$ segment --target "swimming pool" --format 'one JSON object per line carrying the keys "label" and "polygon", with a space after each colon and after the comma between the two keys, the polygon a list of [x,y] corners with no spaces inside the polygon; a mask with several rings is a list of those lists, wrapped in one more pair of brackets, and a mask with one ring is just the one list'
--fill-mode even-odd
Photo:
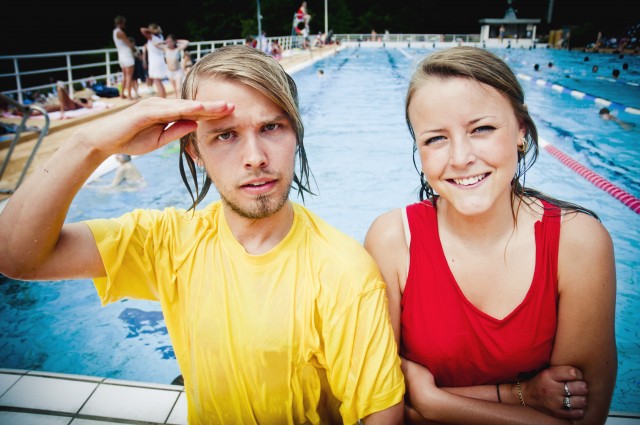
{"label": "swimming pool", "polygon": [[[418,178],[411,162],[412,142],[404,121],[403,102],[410,74],[417,62],[432,50],[349,48],[294,75],[299,87],[309,161],[318,185],[318,196],[308,199],[307,206],[331,223],[361,241],[372,220],[383,211],[416,201]],[[158,303],[124,300],[102,308],[91,282],[87,280],[56,282],[22,282],[5,279],[0,282],[0,336],[0,367],[82,374],[169,384],[179,373]],[[614,238],[618,282],[617,333],[620,365],[612,410],[640,412],[640,339],[639,242],[640,216],[563,165],[551,155],[543,151],[538,162],[528,175],[528,183],[550,194],[585,205],[598,213]],[[636,197],[640,196],[639,155],[640,116],[615,110],[621,119],[636,123],[637,128],[626,132],[598,118],[598,105],[523,79],[528,105],[544,139]],[[117,192],[84,188],[73,202],[68,221],[119,215],[135,207],[161,208],[173,204],[188,207],[189,199],[177,171],[177,145],[173,144],[155,153],[134,159],[149,184],[138,192]],[[574,75],[591,67],[596,59],[592,54],[588,65],[582,62],[585,53],[514,50],[500,51],[519,74],[533,75],[532,64],[553,61],[556,67]],[[614,88],[620,82],[609,82],[610,92],[602,79],[602,92],[592,94],[629,106],[640,107],[639,88],[625,84],[624,98]],[[630,69],[640,70],[640,57],[629,57]],[[616,63],[617,56],[601,55],[602,63]],[[535,78],[550,77],[542,66]],[[323,78],[316,76],[319,68],[325,70]],[[217,199],[217,193],[211,193],[208,200]],[[599,65],[603,76],[607,65]],[[626,79],[638,79],[630,72]],[[584,90],[585,86],[571,88]]]}

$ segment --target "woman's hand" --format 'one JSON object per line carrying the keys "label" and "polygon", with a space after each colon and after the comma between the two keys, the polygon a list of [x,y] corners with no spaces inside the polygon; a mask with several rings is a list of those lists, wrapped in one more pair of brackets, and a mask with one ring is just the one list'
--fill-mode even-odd
{"label": "woman's hand", "polygon": [[[527,405],[537,410],[559,418],[568,419],[579,419],[583,417],[587,404],[588,387],[580,370],[571,366],[552,366],[539,373],[529,380],[521,382],[523,397]],[[563,402],[565,395],[565,383],[570,394],[569,399],[572,410],[567,410],[563,408]]]}

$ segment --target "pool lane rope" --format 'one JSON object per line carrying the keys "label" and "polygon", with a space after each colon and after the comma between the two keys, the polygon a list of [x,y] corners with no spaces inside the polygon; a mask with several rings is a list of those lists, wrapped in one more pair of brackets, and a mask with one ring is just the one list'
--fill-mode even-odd
{"label": "pool lane rope", "polygon": [[578,99],[582,100],[593,101],[595,104],[613,109],[620,110],[632,115],[640,115],[640,109],[628,106],[579,91],[571,89],[555,83],[542,79],[538,79],[528,75],[519,73],[517,76],[522,80],[532,82],[537,85],[547,87],[560,93],[568,94]]}
{"label": "pool lane rope", "polygon": [[640,200],[607,180],[591,170],[587,168],[555,147],[545,140],[539,139],[540,145],[548,152],[565,165],[597,187],[608,193],[636,213],[640,215]]}

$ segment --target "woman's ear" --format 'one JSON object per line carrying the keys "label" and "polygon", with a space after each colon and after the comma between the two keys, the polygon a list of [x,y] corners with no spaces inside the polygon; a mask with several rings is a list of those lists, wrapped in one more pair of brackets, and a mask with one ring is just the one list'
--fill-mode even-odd
{"label": "woman's ear", "polygon": [[525,143],[522,141],[527,139],[526,138],[527,130],[525,126],[520,126],[518,132],[518,145],[520,145],[520,142]]}

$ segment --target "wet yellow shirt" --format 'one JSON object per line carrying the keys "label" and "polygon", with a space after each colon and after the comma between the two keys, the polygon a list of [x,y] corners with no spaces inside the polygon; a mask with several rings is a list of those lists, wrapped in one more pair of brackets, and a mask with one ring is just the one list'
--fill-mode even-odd
{"label": "wet yellow shirt", "polygon": [[290,232],[276,247],[263,255],[249,255],[234,238],[226,223],[220,201],[194,213],[170,208],[163,211],[136,210],[116,219],[86,221],[95,237],[108,277],[93,280],[104,305],[124,297],[159,300],[185,383],[190,424],[353,424],[360,418],[400,403],[404,392],[404,383],[389,317],[384,283],[371,257],[358,242],[337,230],[300,205],[294,203],[294,220]]}

